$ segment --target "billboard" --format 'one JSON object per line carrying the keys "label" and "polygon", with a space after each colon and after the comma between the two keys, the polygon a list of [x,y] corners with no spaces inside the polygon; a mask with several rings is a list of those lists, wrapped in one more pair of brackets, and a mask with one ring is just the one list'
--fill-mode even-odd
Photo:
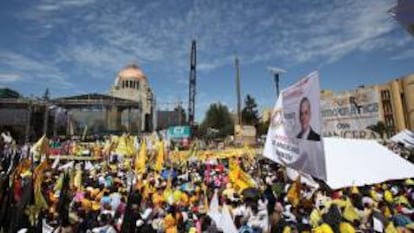
{"label": "billboard", "polygon": [[362,88],[337,95],[322,96],[321,103],[321,111],[323,122],[323,136],[328,137],[358,138],[367,139],[377,138],[380,136],[366,127],[376,124],[380,119],[379,101],[380,101],[379,95],[374,87],[369,87],[367,88]]}
{"label": "billboard", "polygon": [[250,125],[240,125],[236,124],[235,127],[235,142],[249,145],[255,145],[256,143],[256,129],[254,126]]}
{"label": "billboard", "polygon": [[178,139],[189,138],[190,136],[190,127],[188,126],[172,126],[174,127],[169,127],[167,131],[167,137],[170,139]]}
{"label": "billboard", "polygon": [[256,130],[254,126],[248,125],[240,125],[236,124],[235,127],[235,136],[255,137],[256,137]]}
{"label": "billboard", "polygon": [[323,180],[326,180],[326,169],[323,145],[321,134],[322,130],[320,104],[319,72],[313,72],[293,85],[281,91],[271,116],[271,122],[269,128],[264,150],[264,156],[276,162],[304,173],[306,173]]}

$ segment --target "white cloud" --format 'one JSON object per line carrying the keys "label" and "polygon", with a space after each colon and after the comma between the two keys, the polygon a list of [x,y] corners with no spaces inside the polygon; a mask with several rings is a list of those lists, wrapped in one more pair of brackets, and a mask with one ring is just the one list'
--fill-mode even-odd
{"label": "white cloud", "polygon": [[274,2],[266,4],[238,1],[231,2],[197,1],[163,1],[138,4],[134,2],[118,2],[86,0],[78,0],[54,1],[44,0],[34,9],[27,9],[28,18],[37,22],[45,28],[38,33],[43,37],[51,35],[44,30],[59,30],[62,26],[69,31],[67,41],[58,45],[60,51],[70,60],[77,61],[84,70],[100,68],[109,69],[120,68],[120,63],[133,58],[144,64],[150,62],[156,64],[165,71],[178,70],[187,70],[190,50],[191,39],[197,38],[198,71],[211,71],[223,66],[233,65],[232,55],[236,53],[242,58],[244,64],[277,60],[281,63],[292,65],[318,60],[323,63],[331,63],[354,51],[367,51],[393,47],[394,38],[388,35],[397,25],[386,12],[394,3],[388,0],[368,0],[364,1],[350,0],[341,0],[333,1],[329,4],[320,4],[309,2],[302,3],[302,7],[297,8],[297,3],[281,2]]}
{"label": "white cloud", "polygon": [[10,83],[18,81],[22,78],[21,77],[19,74],[3,73],[0,73],[0,83]]}
{"label": "white cloud", "polygon": [[35,83],[44,82],[55,87],[59,89],[64,89],[69,88],[74,85],[66,80],[62,71],[56,67],[52,63],[42,62],[36,59],[13,52],[7,51],[0,51],[0,63],[3,69],[12,70],[13,73],[18,73],[20,77],[12,76],[8,76],[10,81],[17,81],[17,80],[28,83]]}
{"label": "white cloud", "polygon": [[[197,74],[209,75],[209,72],[224,67],[234,67],[234,54],[238,54],[242,65],[261,62],[284,67],[288,69],[303,63],[315,63],[324,65],[337,61],[354,52],[384,51],[394,55],[391,59],[412,58],[412,52],[407,51],[395,56],[396,51],[404,51],[410,44],[413,38],[407,37],[401,38],[395,32],[402,29],[393,21],[387,12],[395,2],[391,0],[334,0],[327,3],[319,3],[315,1],[269,1],[265,2],[249,1],[190,1],[184,0],[139,2],[135,1],[81,0],[64,0],[60,1],[42,0],[27,6],[26,12],[16,12],[16,19],[23,20],[27,25],[31,43],[33,38],[41,38],[21,51],[32,51],[23,56],[31,62],[26,61],[22,58],[16,59],[28,63],[36,73],[54,73],[51,79],[65,82],[72,71],[84,76],[112,80],[117,71],[134,59],[139,62],[145,71],[148,64],[164,77],[150,77],[170,79],[168,83],[173,85],[164,88],[183,91],[181,87],[188,85],[189,59],[192,38],[197,39]],[[29,69],[21,68],[19,63],[8,62],[11,72],[23,70],[21,80],[25,80],[32,75]],[[37,50],[42,51],[43,47],[36,47],[45,40],[51,43],[47,45],[50,58],[43,61],[41,56],[32,57],[31,54],[38,54]],[[196,97],[201,108],[207,108],[211,97],[207,95],[202,98]],[[163,87],[157,90],[160,98],[166,97]],[[66,74],[58,67],[65,67],[68,63],[73,71],[65,69]],[[185,88],[184,100],[187,98],[187,88]],[[175,97],[180,93],[172,93]]]}
{"label": "white cloud", "polygon": [[64,8],[71,7],[83,7],[92,3],[96,2],[96,0],[62,0],[58,1],[42,0],[44,1],[40,1],[39,5],[36,7],[38,10],[48,12],[53,11],[64,10]]}

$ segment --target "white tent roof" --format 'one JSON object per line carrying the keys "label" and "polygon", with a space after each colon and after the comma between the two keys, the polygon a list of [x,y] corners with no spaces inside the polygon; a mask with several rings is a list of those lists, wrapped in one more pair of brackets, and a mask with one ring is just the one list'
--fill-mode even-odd
{"label": "white tent roof", "polygon": [[383,182],[389,180],[393,180],[404,179],[414,177],[414,165],[373,140],[350,139],[338,138],[324,138],[325,155],[327,172],[327,183],[332,189],[336,189],[344,187],[368,185]]}
{"label": "white tent roof", "polygon": [[393,136],[390,140],[396,143],[400,143],[404,144],[404,146],[411,149],[414,148],[414,132],[406,129]]}

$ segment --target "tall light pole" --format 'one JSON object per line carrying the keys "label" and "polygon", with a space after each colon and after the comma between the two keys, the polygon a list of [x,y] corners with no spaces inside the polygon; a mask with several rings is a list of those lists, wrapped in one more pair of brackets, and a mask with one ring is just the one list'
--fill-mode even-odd
{"label": "tall light pole", "polygon": [[280,74],[285,73],[287,72],[284,69],[275,67],[267,67],[267,68],[274,76],[274,80],[276,88],[277,96],[278,98],[279,94],[279,78]]}
{"label": "tall light pole", "polygon": [[241,98],[240,81],[240,77],[239,64],[239,60],[236,56],[235,60],[236,76],[236,85],[237,103],[237,121],[238,125],[241,125],[242,123],[241,106]]}

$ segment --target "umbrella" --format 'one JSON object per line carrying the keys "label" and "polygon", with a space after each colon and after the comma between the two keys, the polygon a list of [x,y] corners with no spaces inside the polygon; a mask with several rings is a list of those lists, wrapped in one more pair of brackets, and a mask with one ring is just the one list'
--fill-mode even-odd
{"label": "umbrella", "polygon": [[194,191],[194,186],[190,183],[189,182],[182,184],[180,187],[181,190],[183,191],[187,191],[189,192]]}
{"label": "umbrella", "polygon": [[173,179],[177,177],[177,173],[174,170],[166,169],[161,173],[161,177],[165,179],[168,179],[171,173],[171,178]]}
{"label": "umbrella", "polygon": [[243,190],[241,194],[242,194],[244,198],[258,198],[260,194],[260,190],[259,190],[256,188],[252,187],[248,187]]}

